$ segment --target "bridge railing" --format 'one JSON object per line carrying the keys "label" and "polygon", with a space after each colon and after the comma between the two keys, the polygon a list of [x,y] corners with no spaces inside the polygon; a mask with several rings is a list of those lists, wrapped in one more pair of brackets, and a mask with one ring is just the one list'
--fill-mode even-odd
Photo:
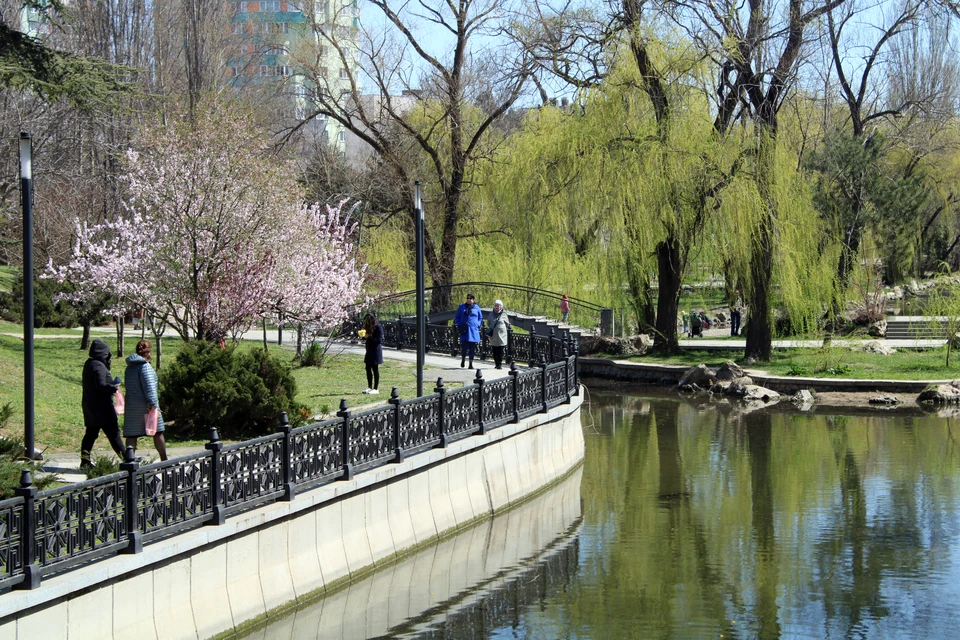
{"label": "bridge railing", "polygon": [[448,389],[441,377],[431,395],[408,400],[401,399],[395,387],[386,406],[354,414],[342,399],[338,417],[292,429],[283,413],[278,433],[224,446],[214,428],[203,452],[141,467],[130,448],[119,473],[38,493],[25,469],[15,498],[0,501],[0,590],[38,588],[43,577],[119,553],[140,553],[146,543],[205,525],[222,525],[228,516],[269,502],[294,500],[296,494],[336,480],[349,480],[359,471],[402,461],[406,457],[496,428],[570,401],[579,391],[576,344],[536,335],[515,337],[516,357],[540,363],[522,371],[512,362],[508,376],[487,382],[479,369],[471,385]]}
{"label": "bridge railing", "polygon": [[[558,321],[561,317],[559,306],[563,293],[538,288],[506,283],[476,281],[451,284],[441,288],[447,289],[453,310],[463,301],[467,294],[473,294],[481,307],[491,308],[495,299],[502,299],[507,310],[534,316],[544,316]],[[409,290],[381,296],[364,307],[376,310],[380,318],[410,317],[416,314],[416,290]],[[586,328],[594,328],[600,321],[603,306],[580,298],[567,297],[570,304],[569,323]],[[430,315],[451,311],[445,308],[435,309],[431,307],[432,293],[436,287],[427,287],[426,292],[426,313]]]}

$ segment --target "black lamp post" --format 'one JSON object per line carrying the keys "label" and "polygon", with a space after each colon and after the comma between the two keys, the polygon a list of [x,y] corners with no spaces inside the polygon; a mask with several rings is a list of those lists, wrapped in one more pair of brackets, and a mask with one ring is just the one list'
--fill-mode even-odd
{"label": "black lamp post", "polygon": [[425,344],[426,340],[425,331],[426,327],[425,310],[424,254],[424,213],[422,205],[420,182],[418,179],[415,183],[414,205],[415,209],[416,255],[416,303],[417,325],[417,397],[423,396],[423,371],[425,359]]}
{"label": "black lamp post", "polygon": [[19,153],[21,184],[21,199],[23,215],[23,292],[24,352],[24,432],[25,454],[28,459],[33,460],[38,458],[35,452],[34,435],[35,410],[34,403],[34,310],[33,267],[32,190],[32,141],[29,133],[20,132]]}

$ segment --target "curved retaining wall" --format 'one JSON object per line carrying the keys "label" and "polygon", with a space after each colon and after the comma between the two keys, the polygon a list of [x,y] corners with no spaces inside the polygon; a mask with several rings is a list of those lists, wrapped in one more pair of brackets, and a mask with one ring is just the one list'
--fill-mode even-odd
{"label": "curved retaining wall", "polygon": [[411,457],[402,463],[380,467],[300,495],[295,501],[276,503],[231,517],[222,526],[201,528],[146,546],[141,554],[114,557],[44,581],[36,591],[14,591],[0,596],[0,639],[207,638],[283,611],[326,590],[334,589],[426,544],[527,499],[576,468],[584,456],[584,442],[580,424],[581,394],[547,412]]}
{"label": "curved retaining wall", "polygon": [[[795,393],[801,390],[812,390],[818,392],[874,392],[897,393],[919,393],[930,385],[947,384],[951,380],[883,380],[776,376],[747,372],[754,383],[780,393]],[[652,364],[617,361],[611,359],[578,357],[578,371],[581,376],[655,384],[669,386],[675,386],[690,366],[683,365]]]}

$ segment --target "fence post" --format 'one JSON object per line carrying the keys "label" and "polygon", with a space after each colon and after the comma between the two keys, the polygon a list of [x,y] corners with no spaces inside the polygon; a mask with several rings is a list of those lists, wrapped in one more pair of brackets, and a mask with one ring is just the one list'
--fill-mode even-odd
{"label": "fence post", "polygon": [[511,378],[512,382],[511,386],[512,390],[512,399],[513,417],[512,422],[518,424],[519,420],[518,379],[518,373],[515,362],[511,362],[508,374]]}
{"label": "fence post", "polygon": [[400,412],[399,405],[402,401],[399,397],[399,392],[397,387],[392,387],[391,396],[388,400],[388,403],[394,406],[394,419],[393,432],[395,447],[395,463],[400,463],[404,461],[404,452],[402,447],[401,438]]}
{"label": "fence post", "polygon": [[536,356],[535,358],[536,350],[536,326],[532,324],[531,329],[529,336],[530,338],[529,344],[530,344],[529,350],[528,361],[528,366],[533,367],[536,362]]}
{"label": "fence post", "polygon": [[484,423],[484,413],[485,391],[484,389],[485,381],[482,376],[481,370],[478,369],[475,377],[474,382],[478,387],[478,423],[479,427],[475,434],[476,435],[483,435],[487,433],[487,429]]}
{"label": "fence post", "polygon": [[547,379],[546,377],[547,363],[540,363],[541,382],[540,387],[540,400],[541,408],[539,412],[544,413],[548,410],[547,403]]}
{"label": "fence post", "polygon": [[513,333],[512,324],[508,325],[507,334],[507,347],[505,357],[508,365],[514,361],[513,352],[514,354],[514,337]]}
{"label": "fence post", "polygon": [[554,349],[555,329],[551,327],[549,335],[549,363],[554,363]]}
{"label": "fence post", "polygon": [[215,427],[210,429],[210,441],[204,445],[206,449],[211,452],[211,476],[210,480],[211,488],[211,501],[213,505],[212,510],[213,517],[205,524],[212,525],[222,525],[225,521],[225,509],[221,492],[222,461],[220,454],[223,446],[219,439],[218,433]]}
{"label": "fence post", "polygon": [[138,492],[136,482],[137,471],[140,466],[140,462],[135,456],[134,447],[126,446],[124,453],[124,461],[119,466],[120,470],[127,472],[127,482],[125,500],[124,518],[128,541],[128,546],[120,552],[126,554],[134,554],[142,552],[143,546],[142,533],[139,529],[139,522],[137,506]]}
{"label": "fence post", "polygon": [[352,466],[350,462],[350,440],[349,433],[351,412],[348,410],[346,399],[342,398],[340,402],[340,409],[337,413],[337,416],[342,418],[342,437],[341,441],[342,449],[342,454],[343,474],[339,479],[345,481],[352,480],[353,475]]}
{"label": "fence post", "polygon": [[573,394],[577,396],[580,394],[578,376],[578,370],[577,372],[579,353],[579,342],[574,341],[573,345],[574,363],[573,372],[575,393]]}
{"label": "fence post", "polygon": [[445,414],[445,399],[446,391],[442,377],[438,377],[437,385],[434,391],[439,394],[439,410],[438,414],[439,438],[439,442],[437,446],[441,448],[446,448],[448,444],[448,440]]}
{"label": "fence post", "polygon": [[32,477],[28,469],[23,469],[21,473],[20,484],[14,491],[15,495],[23,498],[23,520],[21,532],[21,556],[23,564],[24,576],[24,581],[17,585],[17,589],[31,590],[39,587],[41,582],[40,566],[36,564],[37,560],[35,543],[37,524],[36,518],[35,501],[37,491],[32,482]]}
{"label": "fence post", "polygon": [[403,335],[402,316],[398,313],[397,317],[396,332],[396,338],[397,342],[396,347],[398,351],[403,349]]}
{"label": "fence post", "polygon": [[284,493],[280,500],[283,501],[291,501],[294,499],[296,490],[293,477],[292,460],[292,442],[291,433],[292,429],[286,412],[281,412],[279,430],[282,435],[282,484]]}

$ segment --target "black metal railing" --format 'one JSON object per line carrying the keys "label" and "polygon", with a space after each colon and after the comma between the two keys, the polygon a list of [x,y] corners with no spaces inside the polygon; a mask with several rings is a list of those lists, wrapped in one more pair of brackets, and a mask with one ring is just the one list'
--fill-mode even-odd
{"label": "black metal railing", "polygon": [[277,433],[231,445],[222,444],[214,428],[203,452],[141,467],[130,448],[119,473],[37,493],[28,470],[23,472],[15,498],[0,501],[0,588],[36,588],[44,576],[88,563],[106,555],[142,552],[143,544],[204,525],[222,525],[227,516],[268,502],[294,499],[295,494],[338,479],[348,480],[358,471],[396,462],[431,447],[444,447],[456,440],[478,434],[567,402],[578,392],[576,345],[571,341],[525,336],[513,342],[528,351],[515,353],[523,359],[536,359],[539,366],[520,370],[512,363],[507,377],[485,381],[479,369],[471,385],[448,389],[440,378],[433,394],[409,400],[400,399],[395,387],[387,405],[353,415],[343,399],[336,418],[291,429],[284,413]]}

